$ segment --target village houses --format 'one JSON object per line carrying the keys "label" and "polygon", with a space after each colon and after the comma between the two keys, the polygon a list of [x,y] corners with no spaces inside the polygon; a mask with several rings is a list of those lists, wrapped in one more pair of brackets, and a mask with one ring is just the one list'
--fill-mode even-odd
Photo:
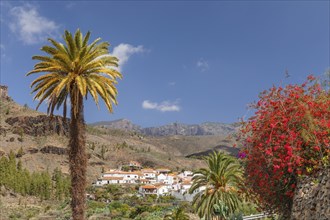
{"label": "village houses", "polygon": [[137,162],[131,161],[129,164],[129,166],[134,168],[128,171],[112,169],[103,173],[100,178],[96,181],[95,186],[102,186],[110,184],[140,184],[139,188],[138,193],[143,196],[150,195],[155,195],[159,196],[170,195],[174,196],[180,199],[191,201],[194,195],[187,196],[189,190],[192,185],[192,181],[193,173],[190,171],[185,171],[181,173],[172,173],[170,169],[164,168],[154,169],[148,168],[144,168]]}

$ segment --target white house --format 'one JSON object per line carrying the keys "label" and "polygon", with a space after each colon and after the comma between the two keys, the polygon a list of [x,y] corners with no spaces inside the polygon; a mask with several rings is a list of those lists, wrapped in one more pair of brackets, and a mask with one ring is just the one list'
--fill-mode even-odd
{"label": "white house", "polygon": [[108,184],[121,184],[125,183],[124,178],[122,177],[114,177],[110,176],[112,177],[102,177],[97,180],[96,183],[97,186],[100,186]]}
{"label": "white house", "polygon": [[158,174],[160,175],[157,175],[157,182],[162,183],[166,180],[167,180],[167,175],[162,174]]}
{"label": "white house", "polygon": [[181,173],[177,176],[181,179],[184,180],[191,180],[193,176],[193,172],[191,171],[185,171]]}
{"label": "white house", "polygon": [[102,174],[102,177],[97,181],[96,185],[113,184],[121,184],[126,183],[131,184],[138,183],[140,178],[142,175],[142,173],[138,172],[126,172],[118,170],[111,170],[107,172]]}
{"label": "white house", "polygon": [[183,194],[188,192],[192,185],[192,182],[190,181],[183,181],[181,184],[180,192]]}
{"label": "white house", "polygon": [[156,171],[152,169],[141,169],[141,173],[142,173],[144,178],[147,179],[152,179],[156,180]]}
{"label": "white house", "polygon": [[169,193],[169,190],[166,185],[161,184],[157,184],[155,185],[146,185],[140,186],[139,191],[139,193],[143,195],[143,196],[150,195],[154,195],[161,196],[165,195]]}
{"label": "white house", "polygon": [[162,196],[168,194],[169,194],[169,190],[167,186],[168,185],[160,185],[155,187],[157,187],[158,188],[157,192],[158,196]]}
{"label": "white house", "polygon": [[140,184],[150,184],[155,183],[155,180],[151,179],[140,178],[139,181]]}
{"label": "white house", "polygon": [[181,184],[177,182],[173,182],[173,183],[169,185],[171,187],[171,191],[174,191],[179,192],[181,188]]}
{"label": "white house", "polygon": [[165,184],[170,184],[171,186],[174,182],[178,182],[179,180],[178,176],[174,174],[168,174],[167,177],[167,183]]}

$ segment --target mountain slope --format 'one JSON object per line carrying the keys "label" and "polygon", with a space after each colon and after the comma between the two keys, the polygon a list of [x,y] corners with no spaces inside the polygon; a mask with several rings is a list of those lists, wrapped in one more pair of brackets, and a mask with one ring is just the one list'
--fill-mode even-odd
{"label": "mountain slope", "polygon": [[[147,167],[167,167],[173,170],[190,169],[197,169],[204,166],[204,162],[193,158],[186,158],[185,156],[200,152],[206,151],[218,145],[232,146],[235,142],[234,138],[227,134],[232,132],[235,126],[212,123],[197,125],[185,125],[176,123],[160,128],[158,132],[154,132],[151,128],[149,132],[142,132],[140,127],[131,123],[127,120],[116,120],[118,121],[107,123],[103,122],[95,125],[87,125],[87,148],[89,157],[88,164],[88,181],[90,183],[100,176],[102,169],[116,168],[121,165],[126,164],[131,160],[135,160]],[[0,155],[8,155],[12,150],[22,162],[24,166],[31,171],[47,170],[51,172],[58,167],[65,173],[69,173],[66,150],[68,143],[68,122],[63,121],[62,117],[58,116],[51,118],[44,114],[20,105],[9,99],[0,99]],[[217,135],[205,135],[212,133],[222,133]],[[156,134],[155,136],[145,135],[147,134]],[[219,132],[221,129],[226,131]]]}
{"label": "mountain slope", "polygon": [[239,126],[236,124],[226,124],[222,123],[210,122],[200,124],[196,124],[190,125],[191,124],[173,123],[157,127],[153,127],[143,128],[140,126],[134,124],[126,119],[119,119],[121,120],[99,122],[90,124],[92,126],[102,127],[127,131],[131,131],[138,132],[145,135],[154,136],[171,136],[175,135],[192,136],[217,135],[228,135],[237,132]]}

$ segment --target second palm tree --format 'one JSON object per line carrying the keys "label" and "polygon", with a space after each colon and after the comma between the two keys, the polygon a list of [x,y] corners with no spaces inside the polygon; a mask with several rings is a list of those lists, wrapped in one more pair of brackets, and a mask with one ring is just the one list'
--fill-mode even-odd
{"label": "second palm tree", "polygon": [[241,200],[239,193],[240,185],[242,182],[242,170],[240,165],[236,159],[230,156],[220,152],[212,152],[214,153],[204,158],[207,164],[207,168],[203,168],[194,173],[192,186],[188,192],[192,193],[196,190],[199,192],[194,196],[193,205],[200,218],[205,218],[205,220],[218,219],[225,219],[238,208]]}

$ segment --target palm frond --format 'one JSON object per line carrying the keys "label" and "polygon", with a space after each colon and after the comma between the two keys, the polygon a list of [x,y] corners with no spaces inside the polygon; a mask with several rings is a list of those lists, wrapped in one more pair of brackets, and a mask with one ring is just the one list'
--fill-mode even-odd
{"label": "palm frond", "polygon": [[[64,44],[57,41],[51,38],[48,39],[51,45],[44,46],[40,49],[47,54],[34,56],[31,58],[39,61],[27,75],[39,73],[46,73],[37,78],[31,83],[32,93],[36,93],[34,98],[39,100],[38,108],[42,102],[47,101],[48,105],[48,111],[51,115],[55,109],[58,109],[65,104],[69,97],[71,100],[71,105],[77,105],[78,96],[86,97],[90,94],[98,107],[99,95],[104,102],[109,112],[113,112],[113,104],[117,104],[117,90],[115,86],[117,83],[117,79],[122,77],[121,73],[116,70],[107,68],[110,66],[118,67],[118,58],[110,56],[108,48],[110,44],[107,42],[103,42],[98,38],[88,45],[90,31],[84,37],[79,28],[74,35],[66,30],[63,37]],[[74,112],[79,111],[75,107]]]}
{"label": "palm frond", "polygon": [[240,166],[236,159],[223,153],[215,152],[204,158],[204,159],[207,164],[208,168],[203,168],[195,172],[192,179],[193,183],[189,191],[191,193],[198,189],[206,188],[195,195],[192,203],[197,213],[201,218],[210,219],[219,214],[216,212],[214,207],[219,207],[224,204],[228,213],[232,213],[239,207],[241,200],[240,196],[238,193],[240,185],[242,181],[242,171]]}

